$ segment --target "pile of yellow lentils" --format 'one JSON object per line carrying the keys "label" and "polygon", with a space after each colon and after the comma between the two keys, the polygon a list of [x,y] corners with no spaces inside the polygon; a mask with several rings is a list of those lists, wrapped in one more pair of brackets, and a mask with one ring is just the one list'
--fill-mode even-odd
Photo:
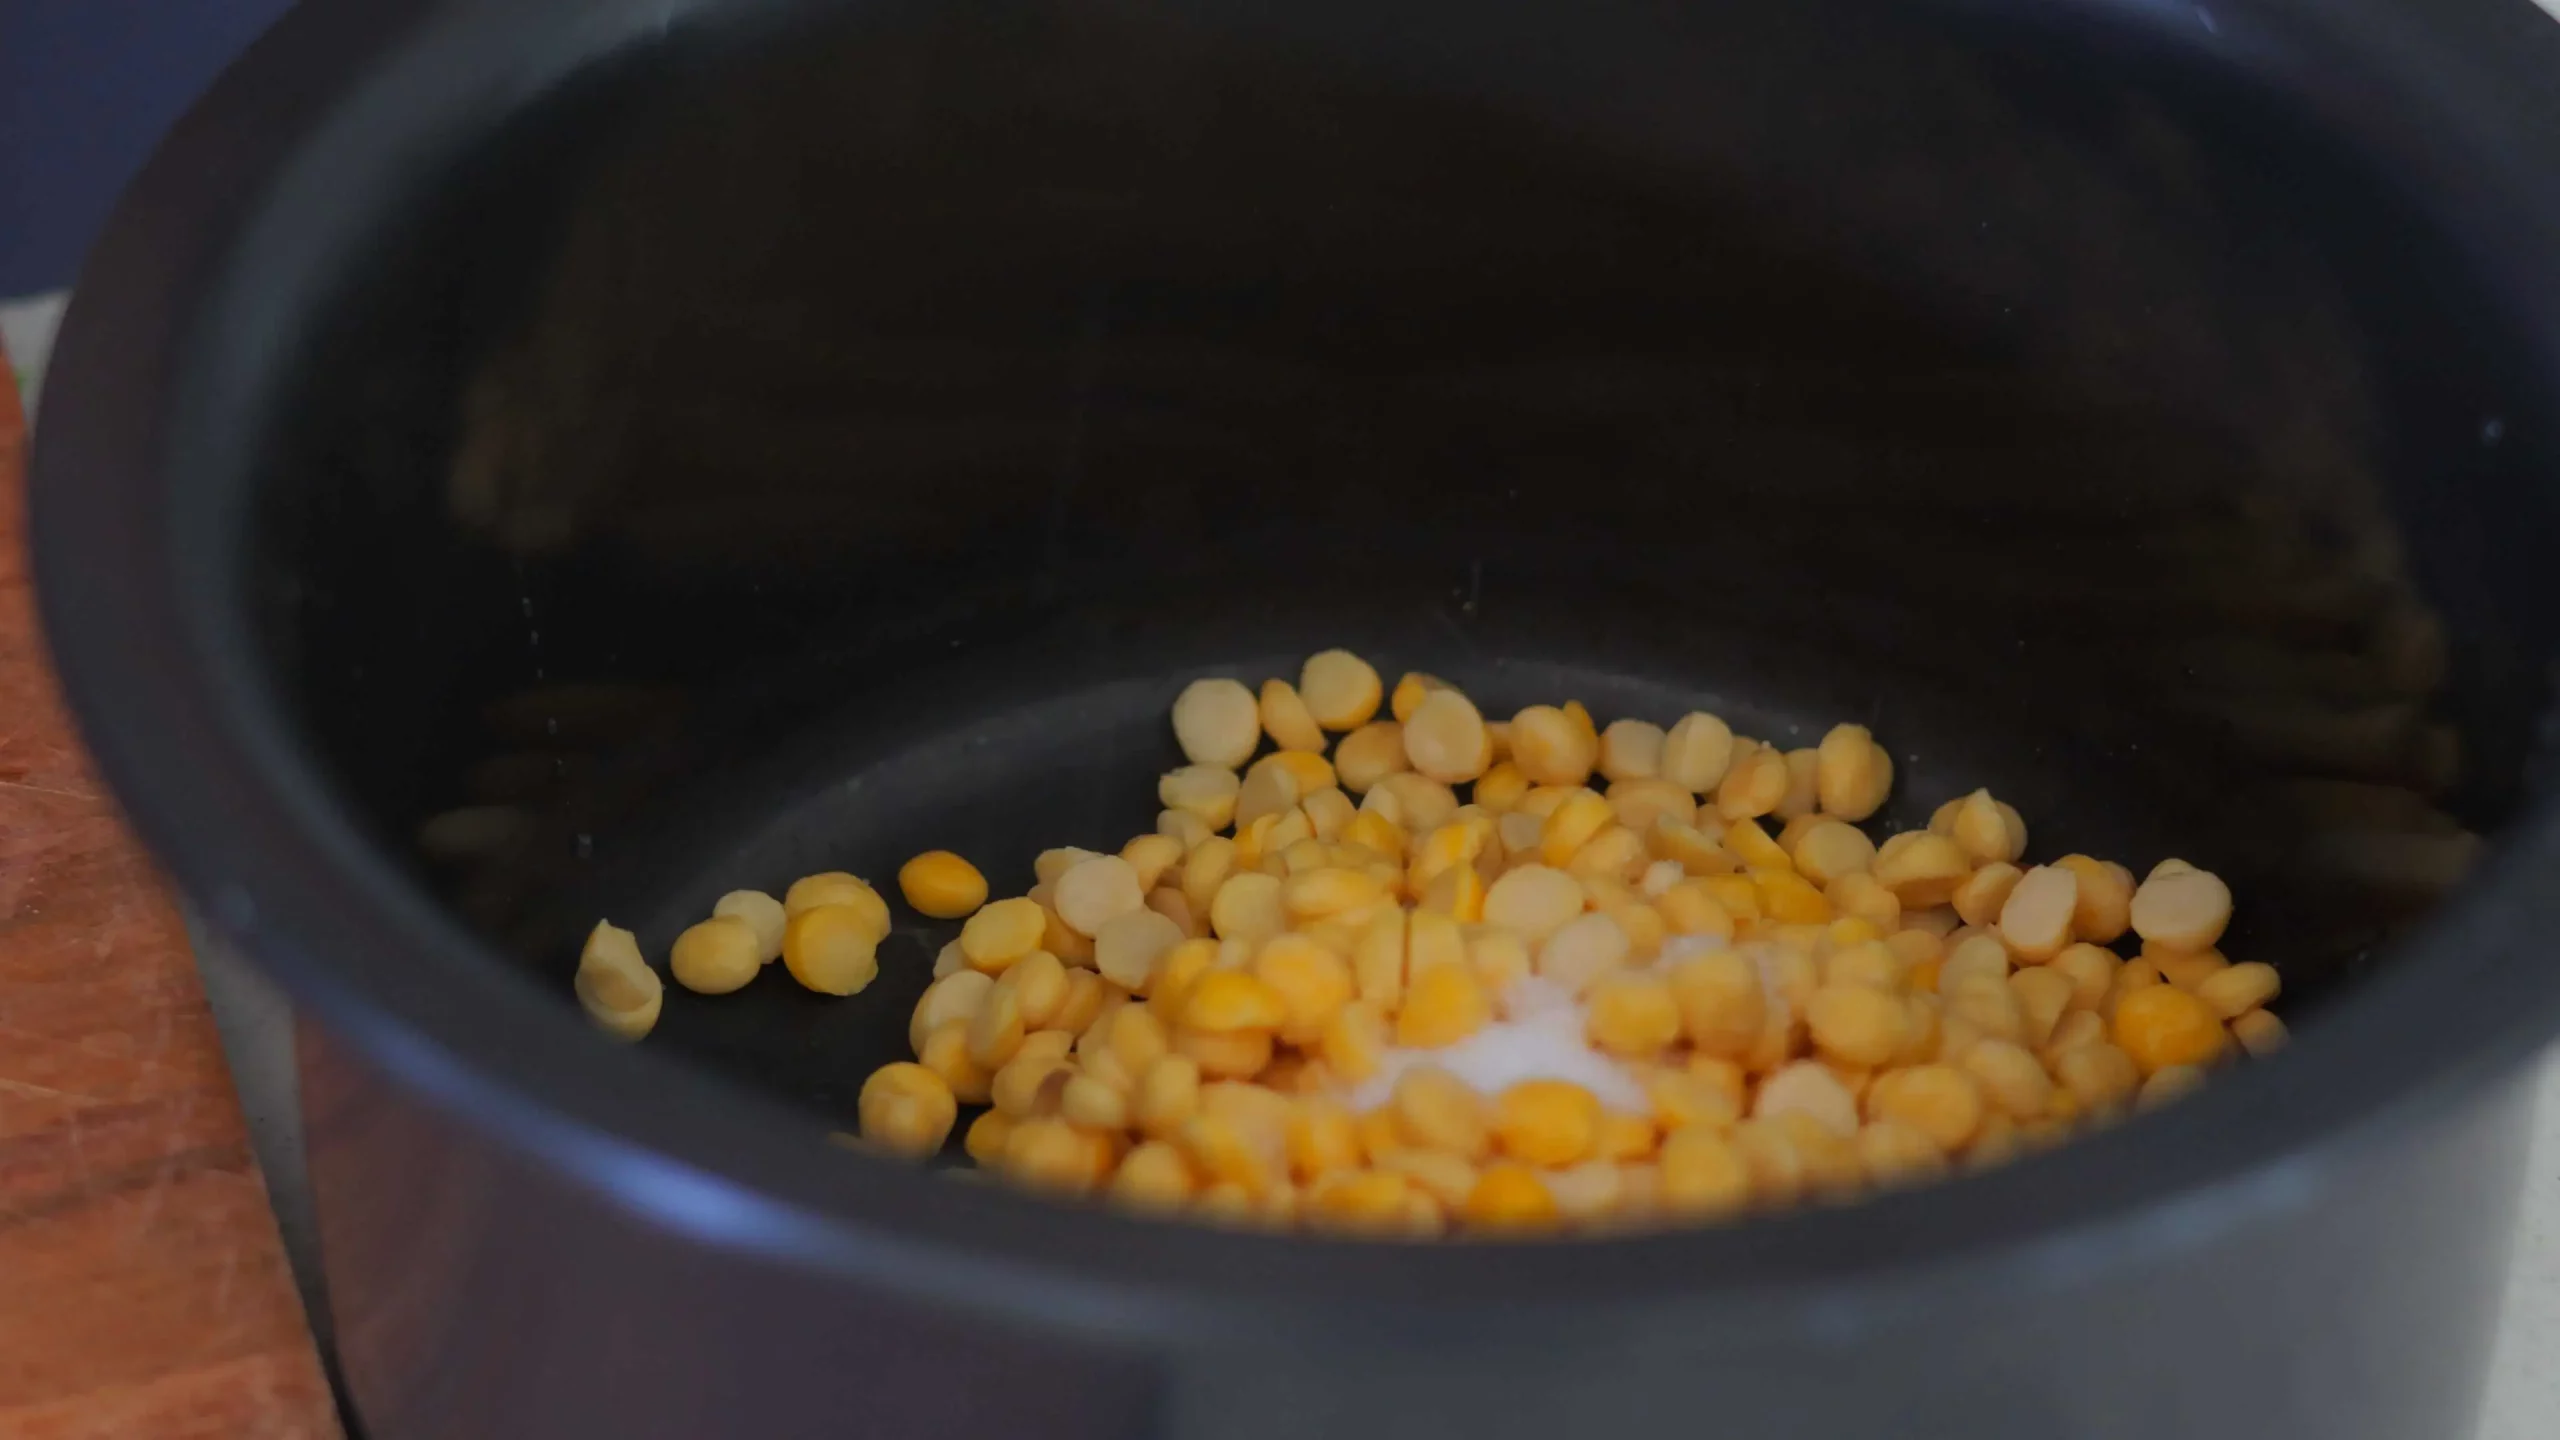
{"label": "pile of yellow lentils", "polygon": [[[2284,1042],[2275,970],[2217,952],[2233,901],[2219,877],[2172,858],[2138,881],[2122,864],[2076,854],[2029,866],[2023,817],[1983,789],[1941,805],[1927,828],[1875,840],[1859,828],[1888,798],[1895,766],[1865,727],[1845,723],[1798,750],[1739,736],[1713,714],[1597,726],[1580,704],[1536,705],[1490,723],[1463,691],[1425,674],[1405,674],[1389,697],[1371,665],[1338,649],[1309,658],[1296,682],[1201,679],[1174,701],[1171,724],[1188,764],[1161,777],[1159,826],[1108,855],[1066,847],[1041,854],[1030,894],[993,901],[978,869],[947,851],[917,855],[897,875],[904,901],[926,917],[964,919],[909,1024],[914,1056],[871,1075],[857,1104],[863,1142],[899,1156],[934,1156],[971,1105],[963,1146],[980,1167],[1030,1188],[1229,1224],[1381,1236],[1519,1235],[1717,1220],[1984,1167],[2190,1090],[2236,1051],[2265,1055]],[[810,990],[852,995],[873,980],[890,908],[864,880],[834,872],[800,878],[783,897],[734,891],[675,942],[669,968],[681,986],[710,995],[739,989],[776,957]],[[654,1024],[663,992],[629,933],[601,923],[587,943],[576,986],[591,1015],[631,1039]],[[1532,1010],[1566,1019],[1570,1064],[1502,1063],[1504,1036]]]}

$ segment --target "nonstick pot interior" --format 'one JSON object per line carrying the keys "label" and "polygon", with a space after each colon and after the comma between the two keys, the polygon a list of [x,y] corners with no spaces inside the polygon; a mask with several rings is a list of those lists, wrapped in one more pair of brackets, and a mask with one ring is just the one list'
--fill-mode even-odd
{"label": "nonstick pot interior", "polygon": [[[2187,858],[2230,874],[2245,906],[2229,948],[2279,962],[2310,1040],[2392,966],[2392,940],[2460,878],[2436,858],[2527,813],[2549,643],[2551,374],[2514,291],[2476,257],[2462,174],[2378,159],[2392,112],[2357,115],[2138,24],[1839,1],[1783,7],[1490,6],[1465,23],[1141,6],[707,8],[465,124],[403,132],[361,87],[279,179],[220,286],[205,337],[203,397],[240,443],[191,453],[168,526],[208,541],[181,569],[235,724],[482,942],[454,973],[503,958],[557,1046],[605,1056],[568,994],[578,937],[601,915],[636,926],[653,954],[722,890],[842,867],[882,880],[915,849],[958,848],[1017,890],[1041,847],[1115,844],[1150,825],[1172,693],[1203,672],[1259,679],[1335,643],[1464,684],[1494,711],[1573,694],[1603,716],[1717,709],[1747,733],[1803,744],[1839,718],[1872,724],[1902,767],[1892,826],[1985,783],[2028,813],[2037,853]],[[945,928],[902,921],[865,996],[824,1002],[772,975],[721,1001],[674,994],[648,1046],[797,1106],[815,1143],[893,1048]],[[425,821],[467,805],[513,806],[523,833],[455,864],[419,851]],[[849,1194],[895,1184],[856,1156],[826,1155]]]}
{"label": "nonstick pot interior", "polygon": [[[635,66],[457,170],[355,273],[306,370],[291,458],[265,480],[251,567],[267,648],[311,741],[395,850],[434,812],[473,801],[520,806],[532,836],[432,878],[562,1000],[578,937],[599,914],[636,924],[654,954],[722,891],[844,866],[882,879],[917,848],[958,847],[1015,889],[1046,845],[1110,846],[1152,825],[1151,777],[1178,762],[1162,713],[1189,676],[1293,674],[1294,656],[1337,642],[1468,684],[1496,711],[1563,696],[1665,722],[1698,705],[1787,744],[1845,718],[1873,724],[1905,766],[1893,825],[1981,783],[2023,806],[2042,851],[2187,858],[2233,872],[2248,902],[2234,948],[2279,960],[2304,1003],[2366,959],[2410,899],[2303,863],[2321,842],[2280,781],[2330,777],[2400,797],[2413,836],[2504,816],[2540,686],[2518,587],[2540,498],[2492,532],[2479,512],[2526,420],[2482,399],[2515,384],[2488,320],[2391,272],[2427,239],[2351,162],[2236,95],[2139,68],[2071,97],[2046,56],[1752,24],[1761,44],[1836,48],[1842,89],[1787,105],[1713,97],[1649,138],[1542,125],[1493,97],[1388,87],[1305,54],[1113,12],[1028,11],[1003,24],[913,14],[844,22],[707,62]],[[903,926],[867,996],[841,1005],[772,982],[720,1002],[674,1001],[657,1041],[842,1117],[953,926]],[[1933,94],[1934,133],[1893,122]]]}

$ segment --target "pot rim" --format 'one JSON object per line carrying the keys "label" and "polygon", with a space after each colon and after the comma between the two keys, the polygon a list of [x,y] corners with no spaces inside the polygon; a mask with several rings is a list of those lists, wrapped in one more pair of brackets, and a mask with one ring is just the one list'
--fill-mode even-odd
{"label": "pot rim", "polygon": [[[2354,1156],[2490,1087],[2560,1028],[2560,973],[2529,939],[2559,932],[2560,819],[2551,805],[2513,823],[2479,877],[2376,974],[2333,1003],[2278,1064],[2242,1067],[2199,1100],[1964,1181],[1713,1229],[1535,1245],[1390,1245],[1232,1234],[1053,1204],[823,1147],[807,1114],[662,1055],[602,1043],[566,998],[542,995],[386,860],[292,742],[202,540],[241,520],[238,493],[261,382],[283,365],[260,316],[324,302],[323,280],[371,198],[388,193],[582,67],[686,23],[779,11],[782,0],[677,0],[643,15],[605,0],[548,6],[343,3],[298,6],[192,110],[128,194],[85,270],[56,355],[30,495],[39,605],[62,680],[89,744],[133,821],[216,932],[271,973],[356,1050],[463,1121],[499,1133],[630,1209],[683,1233],[952,1306],[1139,1342],[1525,1336],[1556,1325],[1685,1326],[1764,1341],[1792,1334],[1838,1341],[1906,1306],[1942,1307],[2007,1286],[2072,1286],[2267,1213],[2301,1209]],[[2523,0],[2439,0],[2416,27],[2387,0],[2344,0],[2318,9],[2277,1],[2222,20],[2215,44],[2247,44],[2253,22],[2387,68],[2404,111],[2422,85],[2439,150],[2404,152],[2497,213],[2481,266],[2517,275],[2560,231],[2527,177],[2560,173],[2560,30]],[[2042,0],[2043,23],[2158,16],[2126,2]],[[2406,145],[2416,124],[2363,90],[2331,101],[2398,116]],[[356,154],[380,161],[367,183],[346,183]]]}

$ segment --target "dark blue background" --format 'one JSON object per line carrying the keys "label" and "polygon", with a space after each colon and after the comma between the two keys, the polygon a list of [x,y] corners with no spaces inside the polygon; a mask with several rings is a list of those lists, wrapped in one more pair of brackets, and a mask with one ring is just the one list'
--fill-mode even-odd
{"label": "dark blue background", "polygon": [[236,54],[287,8],[287,0],[0,0],[0,298],[66,286],[118,194],[170,124]]}

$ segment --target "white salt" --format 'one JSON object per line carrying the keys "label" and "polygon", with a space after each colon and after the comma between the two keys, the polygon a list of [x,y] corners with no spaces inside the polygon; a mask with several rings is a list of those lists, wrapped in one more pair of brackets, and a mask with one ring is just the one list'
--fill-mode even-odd
{"label": "white salt", "polygon": [[1591,1091],[1605,1107],[1644,1114],[1652,1108],[1642,1087],[1625,1065],[1592,1047],[1585,1038],[1586,1011],[1571,993],[1550,981],[1533,975],[1517,982],[1501,996],[1503,1017],[1456,1044],[1438,1049],[1390,1049],[1384,1052],[1380,1071],[1350,1093],[1349,1102],[1356,1110],[1370,1110],[1387,1102],[1399,1077],[1411,1067],[1428,1064],[1443,1069],[1487,1097],[1526,1079],[1556,1079],[1574,1082]]}
{"label": "white salt", "polygon": [[1717,953],[1732,948],[1727,940],[1716,936],[1684,934],[1667,937],[1661,949],[1658,962],[1663,965],[1691,956]]}

